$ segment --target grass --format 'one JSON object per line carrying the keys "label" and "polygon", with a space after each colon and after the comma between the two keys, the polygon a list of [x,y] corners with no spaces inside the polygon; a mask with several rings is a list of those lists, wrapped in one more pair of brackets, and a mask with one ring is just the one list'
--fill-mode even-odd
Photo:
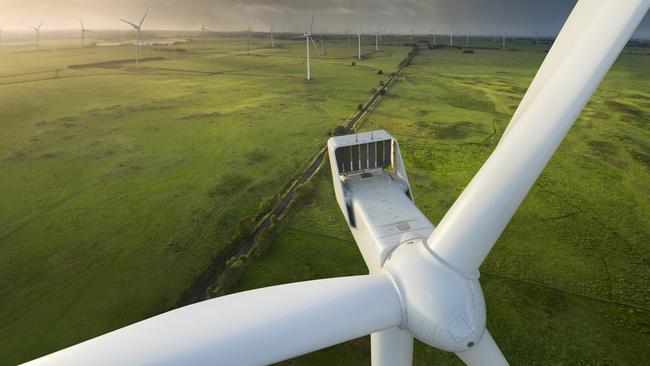
{"label": "grass", "polygon": [[304,46],[300,41],[282,41],[283,48],[265,48],[265,39],[255,38],[250,56],[246,54],[244,37],[211,38],[205,51],[196,43],[185,46],[185,53],[146,49],[143,57],[165,57],[161,60],[145,62],[136,71],[132,61],[101,68],[67,69],[71,65],[130,59],[134,47],[88,48],[85,53],[62,41],[43,42],[43,50],[31,53],[31,46],[0,47],[0,123],[3,132],[0,141],[0,327],[0,365],[23,362],[170,309],[193,280],[231,238],[241,218],[256,216],[260,201],[278,193],[299,168],[323,145],[330,129],[342,123],[386,76],[377,75],[377,70],[394,70],[410,48],[396,46],[369,55],[355,67],[349,66],[354,52],[344,42],[328,44],[328,54],[313,61],[314,82],[305,81]]}
{"label": "grass", "polygon": [[[644,365],[650,357],[650,181],[648,158],[650,154],[650,109],[648,88],[647,57],[627,49],[616,63],[480,269],[481,281],[487,299],[488,327],[512,365]],[[544,51],[521,43],[522,52],[479,50],[471,56],[448,50],[422,51],[371,117],[376,128],[384,128],[399,139],[417,205],[435,224],[439,221],[493,149],[544,56]],[[251,265],[234,291],[309,279],[365,273],[365,266],[336,204],[327,167],[317,178],[317,196],[286,223],[267,255]],[[370,355],[368,336],[286,362],[292,365],[369,364]],[[462,364],[456,357],[416,343],[414,364]]]}

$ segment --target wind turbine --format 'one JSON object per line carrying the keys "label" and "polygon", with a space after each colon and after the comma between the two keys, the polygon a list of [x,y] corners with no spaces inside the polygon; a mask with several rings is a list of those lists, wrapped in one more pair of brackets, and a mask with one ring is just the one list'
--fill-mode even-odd
{"label": "wind turbine", "polygon": [[205,23],[203,21],[201,31],[202,45],[202,49],[205,50],[206,44],[206,32],[209,30],[205,27]]}
{"label": "wind turbine", "polygon": [[479,267],[650,7],[650,0],[579,0],[521,102],[496,148],[435,229],[415,205],[397,141],[383,131],[354,135],[334,137],[327,143],[337,201],[369,268],[371,274],[288,284],[238,293],[183,307],[90,340],[31,362],[29,366],[52,365],[122,365],[126,364],[207,365],[256,365],[271,364],[366,335],[371,334],[371,358],[374,366],[411,365],[414,337],[432,347],[455,353],[469,366],[500,366],[509,365],[487,329],[485,301],[479,281]]}
{"label": "wind turbine", "polygon": [[360,27],[358,35],[358,59],[360,60],[362,59],[361,48],[361,43],[362,31],[361,27]]}
{"label": "wind turbine", "polygon": [[0,46],[2,45],[3,39],[3,27],[4,26],[0,25]]}
{"label": "wind turbine", "polygon": [[311,68],[310,45],[310,41],[318,51],[318,47],[312,37],[312,31],[315,19],[315,10],[312,15],[311,23],[306,28],[305,32],[301,38],[305,38],[306,44],[306,49],[307,71],[307,81],[311,80]]}
{"label": "wind turbine", "polygon": [[[144,21],[148,14],[149,8],[147,8],[144,15],[141,20],[137,25],[127,20],[123,19],[121,19],[121,21],[130,25],[133,27],[136,33],[136,68],[140,67],[139,66],[139,50],[140,42],[142,41],[142,37],[141,28]],[[144,47],[144,42],[143,45]]]}
{"label": "wind turbine", "polygon": [[502,48],[505,49],[506,47],[506,33],[504,32],[502,36]]}
{"label": "wind turbine", "polygon": [[377,31],[375,35],[375,51],[378,51],[379,49],[379,32]]}
{"label": "wind turbine", "polygon": [[251,39],[251,35],[252,25],[248,27],[247,34],[247,55],[250,55],[250,49]]}
{"label": "wind turbine", "polygon": [[273,26],[272,24],[270,29],[271,43],[271,48],[274,48],[274,31]]}
{"label": "wind turbine", "polygon": [[450,46],[453,46],[453,33],[454,32],[450,31]]}
{"label": "wind turbine", "polygon": [[85,50],[85,35],[88,31],[89,32],[85,27],[82,20],[80,19],[79,19],[81,27],[81,31],[82,35],[81,40],[82,38],[82,51]]}
{"label": "wind turbine", "polygon": [[39,23],[38,27],[31,26],[31,27],[36,33],[36,48],[40,47],[39,46],[40,30],[43,23],[43,20],[41,20],[40,25]]}

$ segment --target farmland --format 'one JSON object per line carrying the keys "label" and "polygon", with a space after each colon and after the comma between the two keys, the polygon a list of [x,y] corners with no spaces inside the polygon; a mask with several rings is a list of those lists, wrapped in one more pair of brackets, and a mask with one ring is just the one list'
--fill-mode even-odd
{"label": "farmland", "polygon": [[[511,364],[530,365],[644,365],[650,357],[650,165],[650,84],[647,53],[628,47],[614,66],[482,266],[480,280],[486,296],[489,329]],[[463,54],[453,49],[422,50],[371,116],[375,127],[386,129],[399,140],[416,203],[434,224],[438,222],[494,148],[544,56],[545,48],[521,42],[509,50],[476,50],[476,54]],[[310,202],[287,220],[266,255],[250,264],[233,292],[296,281],[366,273],[366,268],[335,201],[327,165],[315,179],[315,192]],[[369,336],[285,362],[292,365],[368,364],[370,359]],[[416,342],[414,364],[462,364],[454,355],[443,353]]]}
{"label": "farmland", "polygon": [[[134,46],[88,47],[83,53],[75,39],[44,40],[38,50],[29,45],[0,46],[0,191],[0,364],[14,364],[51,352],[120,327],[169,310],[234,235],[242,218],[255,217],[264,198],[276,195],[321,147],[332,128],[343,123],[410,51],[409,47],[389,46],[376,53],[367,45],[364,60],[352,66],[356,50],[343,40],[326,44],[326,54],[313,60],[314,81],[306,82],[303,40],[278,40],[279,48],[268,48],[268,39],[254,36],[248,53],[245,35],[210,36],[204,50],[195,34],[194,42],[187,45],[146,47],[140,69],[133,68]],[[110,41],[128,41],[125,35],[109,35]],[[177,34],[164,34],[160,37],[179,38]]]}

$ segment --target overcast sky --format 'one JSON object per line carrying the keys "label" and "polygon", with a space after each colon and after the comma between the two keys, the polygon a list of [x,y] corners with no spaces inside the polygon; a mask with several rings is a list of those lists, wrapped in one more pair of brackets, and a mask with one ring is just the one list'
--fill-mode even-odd
{"label": "overcast sky", "polygon": [[[366,32],[373,32],[379,27],[392,31],[426,33],[433,29],[439,31],[452,31],[489,34],[493,32],[503,32],[529,35],[538,32],[545,34],[557,33],[576,1],[572,0],[345,0],[147,0],[86,0],[0,0],[0,22],[5,29],[24,30],[44,19],[43,29],[77,29],[79,18],[83,18],[88,29],[129,29],[118,19],[124,17],[134,20],[142,15],[148,5],[151,9],[144,28],[161,29],[199,30],[203,20],[211,31],[243,30],[252,25],[259,30],[268,29],[272,24],[277,31],[302,31],[314,8],[316,12],[315,30],[342,31],[346,29],[358,30],[360,25]],[[650,39],[650,18],[647,14],[636,35]]]}

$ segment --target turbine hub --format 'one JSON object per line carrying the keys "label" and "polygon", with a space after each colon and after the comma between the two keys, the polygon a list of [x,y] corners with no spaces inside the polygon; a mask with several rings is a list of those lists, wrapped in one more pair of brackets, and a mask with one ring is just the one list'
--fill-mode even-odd
{"label": "turbine hub", "polygon": [[461,273],[448,266],[431,251],[422,239],[414,239],[406,242],[395,249],[389,257],[384,266],[396,283],[403,303],[405,318],[402,327],[410,332],[421,341],[433,347],[450,352],[458,352],[467,350],[480,341],[485,330],[486,316],[484,297],[478,279],[478,273]]}

